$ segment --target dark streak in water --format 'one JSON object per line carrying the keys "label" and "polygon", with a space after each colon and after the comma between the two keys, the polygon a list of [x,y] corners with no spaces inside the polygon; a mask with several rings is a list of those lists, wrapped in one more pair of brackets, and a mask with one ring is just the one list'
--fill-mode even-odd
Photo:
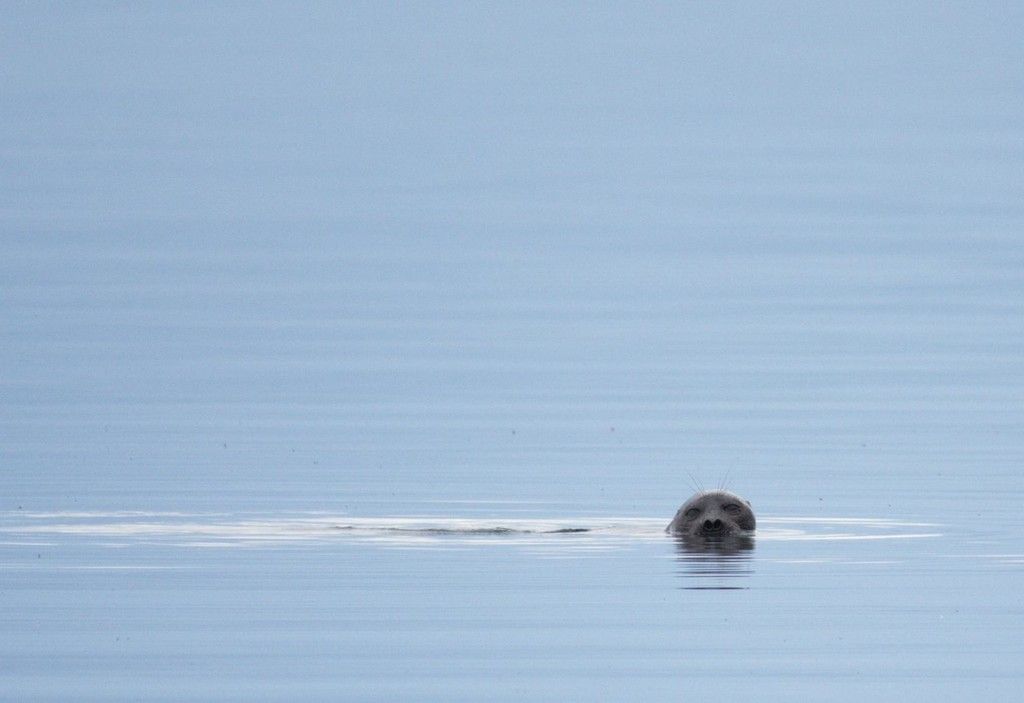
{"label": "dark streak in water", "polygon": [[[566,534],[591,532],[589,528],[564,528],[549,530],[518,529],[498,526],[499,527],[461,528],[414,527],[378,527],[370,528],[378,532],[430,535],[494,535],[517,534]],[[351,525],[335,525],[332,529],[343,530],[356,530],[361,528]]]}

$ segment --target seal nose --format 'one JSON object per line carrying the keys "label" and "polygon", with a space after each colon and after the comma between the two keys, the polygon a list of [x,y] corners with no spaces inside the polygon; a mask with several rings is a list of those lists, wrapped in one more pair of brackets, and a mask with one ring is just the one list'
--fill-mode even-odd
{"label": "seal nose", "polygon": [[709,519],[704,521],[703,526],[703,530],[707,532],[712,532],[721,530],[722,526],[722,523],[720,519],[716,519],[712,520]]}

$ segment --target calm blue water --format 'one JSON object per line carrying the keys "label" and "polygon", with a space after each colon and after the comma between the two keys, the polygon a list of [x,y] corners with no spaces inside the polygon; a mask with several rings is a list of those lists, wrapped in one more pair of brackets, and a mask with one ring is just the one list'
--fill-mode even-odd
{"label": "calm blue water", "polygon": [[[307,4],[31,5],[0,7],[0,700],[40,700],[664,700],[707,695],[842,701],[1013,698],[1024,680],[1024,516],[1024,53],[1021,6],[1005,3],[596,5]],[[696,487],[724,484],[752,501],[760,523],[754,544],[731,553],[689,551],[659,531]]]}

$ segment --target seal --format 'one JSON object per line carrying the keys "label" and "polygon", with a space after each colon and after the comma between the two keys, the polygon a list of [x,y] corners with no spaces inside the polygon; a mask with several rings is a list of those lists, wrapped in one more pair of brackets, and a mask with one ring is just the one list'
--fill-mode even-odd
{"label": "seal", "polygon": [[698,492],[682,505],[665,531],[677,535],[708,538],[716,538],[748,535],[755,530],[756,522],[750,503],[736,494],[723,490],[713,490]]}

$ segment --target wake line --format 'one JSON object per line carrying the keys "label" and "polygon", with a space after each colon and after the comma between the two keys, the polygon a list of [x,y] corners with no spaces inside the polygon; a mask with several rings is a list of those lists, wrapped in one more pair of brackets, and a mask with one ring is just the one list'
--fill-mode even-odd
{"label": "wake line", "polygon": [[[0,514],[0,534],[27,544],[34,540],[87,539],[108,544],[159,543],[181,546],[223,547],[267,544],[347,542],[376,543],[393,546],[466,545],[545,545],[571,549],[615,548],[632,544],[673,539],[665,533],[665,518],[618,517],[612,518],[487,519],[410,516],[367,518],[306,513],[300,516],[163,513],[113,513],[51,512],[43,514],[8,512]],[[941,537],[937,525],[873,518],[851,518],[767,517],[760,520],[759,528],[753,537],[757,542],[802,541],[899,540]]]}

